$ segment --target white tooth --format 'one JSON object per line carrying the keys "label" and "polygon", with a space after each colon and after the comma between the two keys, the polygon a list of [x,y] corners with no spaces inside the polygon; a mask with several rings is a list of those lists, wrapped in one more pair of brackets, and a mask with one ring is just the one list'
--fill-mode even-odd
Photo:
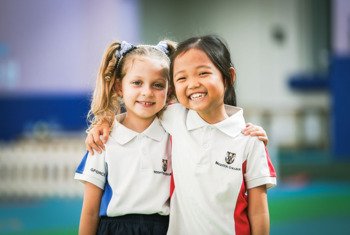
{"label": "white tooth", "polygon": [[204,97],[204,94],[202,93],[194,93],[196,94],[192,94],[190,97],[191,99],[195,99],[199,98]]}

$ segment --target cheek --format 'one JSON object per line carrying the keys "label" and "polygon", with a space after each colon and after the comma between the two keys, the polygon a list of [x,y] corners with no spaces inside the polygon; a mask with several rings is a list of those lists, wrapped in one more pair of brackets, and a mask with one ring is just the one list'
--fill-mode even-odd
{"label": "cheek", "polygon": [[157,93],[158,100],[162,100],[163,103],[163,100],[165,104],[167,97],[167,90],[166,89]]}
{"label": "cheek", "polygon": [[129,92],[131,91],[126,87],[124,85],[123,88],[121,92],[120,93],[123,97],[127,97],[133,94]]}
{"label": "cheek", "polygon": [[212,82],[207,85],[214,91],[221,93],[223,93],[226,89],[224,82],[221,78],[219,78],[212,81]]}
{"label": "cheek", "polygon": [[180,98],[183,92],[183,89],[181,85],[177,84],[174,85],[175,91],[175,93],[178,98],[179,98],[180,95]]}

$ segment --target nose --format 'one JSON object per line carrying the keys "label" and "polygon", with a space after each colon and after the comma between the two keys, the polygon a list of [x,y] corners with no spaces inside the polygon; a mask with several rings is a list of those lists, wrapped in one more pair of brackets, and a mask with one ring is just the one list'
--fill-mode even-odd
{"label": "nose", "polygon": [[193,78],[189,78],[188,88],[191,89],[197,88],[201,85],[200,84],[197,78],[191,77]]}
{"label": "nose", "polygon": [[151,87],[148,86],[144,86],[141,93],[143,97],[144,96],[149,97],[147,96],[152,96],[152,91]]}

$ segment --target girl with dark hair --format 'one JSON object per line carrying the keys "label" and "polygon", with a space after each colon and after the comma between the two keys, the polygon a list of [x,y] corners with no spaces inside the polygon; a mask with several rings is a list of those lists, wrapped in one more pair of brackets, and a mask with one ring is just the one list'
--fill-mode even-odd
{"label": "girl with dark hair", "polygon": [[[266,189],[276,185],[276,173],[263,143],[256,138],[242,135],[241,130],[245,124],[242,108],[236,107],[236,96],[234,88],[234,84],[236,77],[229,51],[223,40],[216,36],[208,35],[200,37],[194,37],[179,43],[175,52],[172,56],[170,68],[171,82],[175,90],[176,96],[180,104],[171,108],[178,116],[165,114],[162,123],[164,127],[173,137],[172,148],[172,162],[175,187],[171,200],[171,213],[168,234],[269,234],[269,214]],[[191,147],[185,148],[186,144]]]}

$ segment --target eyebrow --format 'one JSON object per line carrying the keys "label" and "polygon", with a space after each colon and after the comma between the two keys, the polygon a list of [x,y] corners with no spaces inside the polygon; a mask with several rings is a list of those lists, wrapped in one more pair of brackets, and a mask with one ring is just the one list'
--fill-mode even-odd
{"label": "eyebrow", "polygon": [[201,66],[197,66],[196,69],[203,68],[211,69],[213,67],[205,65],[199,65]]}
{"label": "eyebrow", "polygon": [[[161,81],[166,81],[168,80],[164,77],[155,77],[154,80],[156,81],[163,80]],[[145,79],[145,77],[141,75],[135,75],[135,78],[138,79]]]}
{"label": "eyebrow", "polygon": [[167,79],[163,77],[160,77],[155,79],[156,82],[160,81],[164,81],[167,82]]}
{"label": "eyebrow", "polygon": [[[203,68],[208,69],[212,69],[212,67],[207,65],[200,65],[196,67],[195,68],[195,69],[199,69]],[[178,72],[174,74],[174,78],[175,77],[180,73],[184,72],[184,70],[180,70],[182,71],[178,71]]]}

